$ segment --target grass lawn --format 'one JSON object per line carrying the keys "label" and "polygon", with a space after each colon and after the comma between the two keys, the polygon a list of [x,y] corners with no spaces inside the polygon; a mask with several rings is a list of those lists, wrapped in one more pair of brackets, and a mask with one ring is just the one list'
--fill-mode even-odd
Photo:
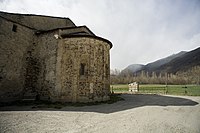
{"label": "grass lawn", "polygon": [[[139,88],[139,93],[148,93],[159,94],[163,94],[180,95],[185,95],[196,96],[200,96],[200,86],[196,85],[168,85],[166,88],[166,85],[152,84],[147,84],[145,85],[140,85]],[[113,92],[118,93],[124,93],[128,92],[128,85],[126,84],[119,84],[115,85],[111,85],[111,90],[113,90]]]}

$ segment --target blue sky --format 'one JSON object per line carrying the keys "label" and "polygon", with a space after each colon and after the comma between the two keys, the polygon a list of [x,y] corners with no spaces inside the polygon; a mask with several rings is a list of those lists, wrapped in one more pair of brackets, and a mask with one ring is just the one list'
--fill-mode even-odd
{"label": "blue sky", "polygon": [[103,37],[109,40],[113,43],[113,47],[111,50],[111,69],[117,68],[118,69],[122,69],[131,64],[145,64],[184,50],[187,51],[194,49],[200,46],[200,0],[0,0],[0,10],[9,12],[34,14],[55,16],[62,17],[68,17],[77,25],[85,25],[91,29],[97,36]]}

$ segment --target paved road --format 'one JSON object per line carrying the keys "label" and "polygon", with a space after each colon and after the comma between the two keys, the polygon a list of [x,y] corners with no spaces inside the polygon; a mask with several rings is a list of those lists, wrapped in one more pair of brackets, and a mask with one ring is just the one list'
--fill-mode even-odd
{"label": "paved road", "polygon": [[180,96],[172,96],[150,95],[133,95],[123,94],[122,97],[126,100],[111,104],[105,104],[92,106],[76,107],[65,107],[61,109],[41,109],[34,108],[33,110],[30,106],[16,107],[18,106],[2,107],[0,109],[0,132],[29,133],[33,132],[36,133],[55,132],[64,133],[68,132],[69,133],[94,133],[134,133],[175,133],[200,133],[200,97]]}

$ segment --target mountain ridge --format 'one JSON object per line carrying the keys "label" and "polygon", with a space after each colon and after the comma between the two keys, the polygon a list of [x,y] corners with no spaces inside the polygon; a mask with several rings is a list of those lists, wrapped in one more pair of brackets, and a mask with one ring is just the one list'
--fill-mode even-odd
{"label": "mountain ridge", "polygon": [[182,56],[178,57],[163,65],[159,67],[156,71],[157,72],[161,72],[161,71],[170,73],[174,73],[182,71],[186,71],[192,68],[192,67],[199,66],[200,66],[200,47],[198,48],[193,50],[186,53]]}
{"label": "mountain ridge", "polygon": [[162,58],[153,62],[151,62],[145,65],[141,64],[132,64],[127,67],[123,70],[122,69],[121,73],[141,73],[142,71],[152,73],[150,72],[162,73],[166,73],[164,72],[171,73],[175,73],[179,71],[185,71],[195,66],[199,66],[200,64],[200,47],[193,50],[186,52],[187,51],[182,51],[176,54],[171,55],[164,58]]}

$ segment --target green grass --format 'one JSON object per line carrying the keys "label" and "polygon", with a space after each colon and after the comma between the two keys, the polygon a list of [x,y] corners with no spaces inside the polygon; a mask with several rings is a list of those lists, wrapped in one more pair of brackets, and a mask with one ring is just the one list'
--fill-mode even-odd
{"label": "green grass", "polygon": [[111,85],[111,92],[113,90],[115,92],[124,92],[128,91],[128,85],[124,84],[118,84],[116,85]]}
{"label": "green grass", "polygon": [[[145,85],[140,85],[139,90],[138,94],[139,93],[145,93],[162,94],[179,95],[183,95],[196,96],[200,96],[200,86],[196,85],[168,85],[166,88],[166,85],[152,84],[147,84]],[[111,85],[111,90],[113,90],[113,92],[118,93],[123,93],[128,92],[128,85],[126,84],[120,84],[116,85]]]}

